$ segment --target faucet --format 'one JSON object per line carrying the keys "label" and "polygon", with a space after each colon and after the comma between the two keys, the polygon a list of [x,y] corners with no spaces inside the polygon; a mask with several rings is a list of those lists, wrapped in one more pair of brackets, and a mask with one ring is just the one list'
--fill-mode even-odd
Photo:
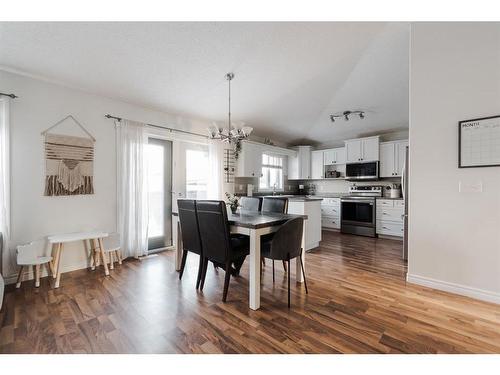
{"label": "faucet", "polygon": [[274,183],[273,186],[273,190],[272,194],[273,196],[276,195],[276,183]]}

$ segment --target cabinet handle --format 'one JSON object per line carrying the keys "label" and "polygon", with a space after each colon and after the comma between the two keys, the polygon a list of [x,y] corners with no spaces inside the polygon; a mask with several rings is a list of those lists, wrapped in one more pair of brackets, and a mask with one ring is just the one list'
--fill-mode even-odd
{"label": "cabinet handle", "polygon": [[383,225],[383,229],[389,230],[388,229],[388,228],[384,226]]}

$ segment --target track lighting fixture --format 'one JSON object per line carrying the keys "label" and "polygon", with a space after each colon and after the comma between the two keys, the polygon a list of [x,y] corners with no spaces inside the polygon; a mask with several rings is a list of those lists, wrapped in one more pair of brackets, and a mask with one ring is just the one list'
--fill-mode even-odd
{"label": "track lighting fixture", "polygon": [[355,111],[346,110],[346,111],[336,114],[331,114],[330,116],[330,120],[333,122],[335,122],[335,120],[343,117],[345,121],[349,121],[351,115],[358,115],[360,119],[364,119],[365,117],[365,113],[366,112],[357,110]]}

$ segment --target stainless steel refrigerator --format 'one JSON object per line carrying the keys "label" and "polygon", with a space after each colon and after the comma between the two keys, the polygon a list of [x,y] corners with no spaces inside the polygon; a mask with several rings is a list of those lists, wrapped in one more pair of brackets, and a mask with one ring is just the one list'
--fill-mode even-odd
{"label": "stainless steel refrigerator", "polygon": [[404,225],[403,250],[403,259],[406,260],[408,259],[408,222],[409,198],[408,200],[409,194],[409,146],[406,147],[405,159],[402,176],[402,191],[404,202],[404,210],[403,221]]}

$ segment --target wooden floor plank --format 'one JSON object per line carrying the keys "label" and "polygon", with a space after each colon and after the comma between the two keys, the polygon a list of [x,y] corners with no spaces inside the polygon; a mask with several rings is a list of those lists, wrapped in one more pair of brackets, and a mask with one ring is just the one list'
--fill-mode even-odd
{"label": "wooden floor plank", "polygon": [[[500,306],[406,283],[406,265],[401,259],[402,243],[398,241],[351,236],[333,232],[324,232],[321,246],[306,254],[309,294],[305,293],[303,285],[292,283],[292,308],[287,309],[287,276],[281,267],[276,267],[276,282],[273,284],[270,263],[264,267],[262,275],[261,310],[255,311],[248,309],[248,262],[242,269],[240,277],[232,278],[227,303],[221,303],[224,272],[210,267],[203,292],[195,289],[198,257],[190,254],[182,281],[175,270],[173,252],[168,252],[142,260],[127,260],[121,266],[117,265],[109,277],[105,277],[101,269],[94,271],[80,270],[64,274],[60,289],[51,289],[51,279],[43,278],[40,288],[35,289],[32,282],[24,282],[19,290],[8,287],[0,317],[0,353],[500,353]],[[292,267],[292,278],[296,270]]]}

